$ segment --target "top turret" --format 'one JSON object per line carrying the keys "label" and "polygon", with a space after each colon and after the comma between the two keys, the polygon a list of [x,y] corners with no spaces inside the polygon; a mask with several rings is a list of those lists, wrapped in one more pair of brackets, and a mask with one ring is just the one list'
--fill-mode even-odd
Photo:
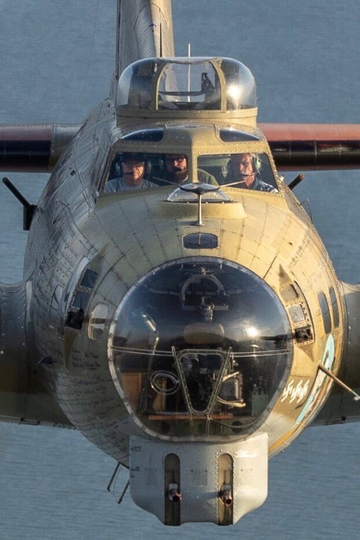
{"label": "top turret", "polygon": [[252,123],[256,122],[256,87],[255,80],[249,69],[239,61],[227,58],[149,58],[135,62],[126,68],[119,79],[116,103],[117,112],[118,116],[164,117],[198,117],[203,114],[207,117],[217,116],[224,113],[229,117],[243,118]]}

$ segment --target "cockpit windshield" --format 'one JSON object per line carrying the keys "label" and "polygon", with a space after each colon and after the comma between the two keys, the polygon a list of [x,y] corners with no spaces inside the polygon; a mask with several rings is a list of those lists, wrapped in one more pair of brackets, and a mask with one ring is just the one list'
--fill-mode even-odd
{"label": "cockpit windshield", "polygon": [[215,186],[231,186],[238,188],[274,193],[278,192],[276,181],[268,157],[265,153],[248,153],[205,155],[199,156],[197,164],[197,179],[189,175],[188,158],[187,154],[162,154],[135,152],[118,152],[113,158],[104,189],[104,193],[111,193],[138,190],[152,189],[169,185],[179,185],[196,181]]}
{"label": "cockpit windshield", "polygon": [[276,181],[268,157],[265,153],[251,153],[246,153],[229,154],[215,155],[203,155],[198,157],[198,169],[214,176],[219,185],[226,185],[249,190],[253,190],[274,193],[278,192]]}

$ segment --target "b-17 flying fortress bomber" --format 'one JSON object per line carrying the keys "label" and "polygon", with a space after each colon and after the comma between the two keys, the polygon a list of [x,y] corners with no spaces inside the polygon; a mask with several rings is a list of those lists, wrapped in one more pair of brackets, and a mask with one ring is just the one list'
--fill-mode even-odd
{"label": "b-17 flying fortress bomber", "polygon": [[344,284],[337,278],[327,252],[310,219],[293,193],[301,175],[287,186],[278,171],[297,169],[360,168],[360,125],[257,124],[256,82],[249,69],[237,60],[219,57],[175,57],[170,0],[118,0],[116,65],[109,96],[82,125],[0,125],[0,167],[2,171],[52,172],[38,205],[30,205],[7,178],[5,184],[24,205],[24,228],[29,231],[22,282],[12,285],[0,284],[1,355],[0,360],[0,419],[4,421],[72,427],[129,470],[130,493],[136,504],[172,527],[189,521],[231,525],[266,501],[269,459],[288,446],[312,422],[320,425],[360,420],[359,389],[360,382],[360,330],[356,324],[360,311],[360,286]]}

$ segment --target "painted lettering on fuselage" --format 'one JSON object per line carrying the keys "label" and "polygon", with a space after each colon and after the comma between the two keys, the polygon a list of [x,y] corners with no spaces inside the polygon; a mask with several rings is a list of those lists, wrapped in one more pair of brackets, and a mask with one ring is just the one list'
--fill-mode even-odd
{"label": "painted lettering on fuselage", "polygon": [[310,381],[308,379],[305,383],[302,378],[296,385],[295,379],[291,379],[285,388],[282,394],[281,400],[281,404],[282,403],[288,400],[288,404],[292,404],[295,400],[296,404],[300,404],[304,399],[308,393]]}

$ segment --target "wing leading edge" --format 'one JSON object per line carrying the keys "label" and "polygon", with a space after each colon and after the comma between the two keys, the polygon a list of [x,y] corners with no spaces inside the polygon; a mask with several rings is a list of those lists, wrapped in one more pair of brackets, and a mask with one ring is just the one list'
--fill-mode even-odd
{"label": "wing leading edge", "polygon": [[259,124],[267,138],[278,170],[284,171],[289,170],[324,170],[355,169],[360,168],[360,125],[356,124],[281,124],[272,123],[268,124]]}

